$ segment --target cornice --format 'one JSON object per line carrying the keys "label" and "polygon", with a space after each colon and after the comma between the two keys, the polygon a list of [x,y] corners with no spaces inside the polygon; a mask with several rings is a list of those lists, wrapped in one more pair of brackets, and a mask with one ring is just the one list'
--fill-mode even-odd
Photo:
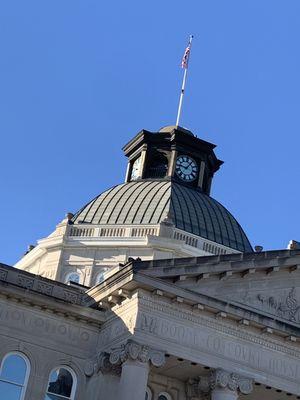
{"label": "cornice", "polygon": [[[223,300],[204,294],[197,293],[180,287],[158,278],[144,274],[144,270],[139,268],[141,264],[129,263],[120,270],[110,277],[103,283],[94,288],[86,292],[87,296],[83,304],[90,305],[100,302],[106,302],[109,296],[113,296],[118,298],[118,290],[123,289],[127,290],[130,282],[130,291],[133,292],[141,287],[150,291],[159,291],[167,300],[175,301],[178,297],[184,306],[193,307],[199,306],[216,315],[222,311],[222,315],[235,320],[246,320],[264,330],[266,327],[274,329],[274,334],[285,335],[300,336],[300,328],[298,324],[290,321],[285,320],[260,310],[250,309],[246,306],[235,304],[227,300]],[[113,303],[123,302],[121,298]]]}
{"label": "cornice", "polygon": [[234,317],[236,319],[246,319],[261,326],[269,326],[277,330],[298,336],[300,335],[300,328],[298,324],[290,321],[284,320],[274,315],[269,314],[262,311],[257,311],[241,304],[233,303],[228,300],[223,300],[204,294],[193,292],[162,280],[144,275],[144,271],[134,274],[134,279],[140,286],[148,284],[148,286],[153,288],[153,290],[159,289],[166,298],[173,299],[180,297],[185,305],[192,306],[199,304],[199,303],[208,310],[210,310],[216,314],[219,310],[227,314],[226,315]]}
{"label": "cornice", "polygon": [[81,319],[98,326],[106,320],[103,312],[90,309],[82,305],[83,293],[78,290],[64,284],[23,271],[10,267],[0,266],[0,295],[4,300],[19,302],[27,306],[53,313],[61,313],[66,317]]}
{"label": "cornice", "polygon": [[160,312],[162,315],[169,316],[174,320],[191,322],[196,325],[205,326],[223,334],[228,334],[234,337],[258,344],[266,348],[282,352],[298,358],[300,357],[300,346],[297,344],[292,344],[289,342],[285,342],[277,340],[271,335],[259,333],[251,332],[250,333],[249,328],[239,326],[235,320],[231,322],[220,319],[214,318],[198,313],[197,314],[187,309],[179,308],[177,304],[168,303],[157,299],[157,296],[149,295],[144,292],[140,292],[139,295],[140,312],[142,312],[143,308],[151,314],[154,311]]}
{"label": "cornice", "polygon": [[290,273],[300,269],[300,250],[280,250],[258,253],[239,253],[214,256],[205,256],[190,258],[184,258],[160,260],[140,261],[133,261],[133,266],[146,271],[143,273],[162,278],[173,278],[180,275],[187,277],[196,277],[202,274],[207,273],[214,275],[229,271],[242,274],[246,276],[249,269],[254,273],[264,271],[269,275],[276,272],[283,271]]}

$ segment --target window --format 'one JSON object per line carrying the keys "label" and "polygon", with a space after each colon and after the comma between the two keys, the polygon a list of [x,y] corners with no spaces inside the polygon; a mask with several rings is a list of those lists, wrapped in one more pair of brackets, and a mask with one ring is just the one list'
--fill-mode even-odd
{"label": "window", "polygon": [[103,268],[99,274],[97,275],[96,279],[96,283],[95,283],[96,285],[101,283],[103,282],[105,277],[105,272],[109,269],[107,268]]}
{"label": "window", "polygon": [[98,274],[96,280],[96,284],[99,284],[103,282],[104,280],[104,272],[102,272]]}
{"label": "window", "polygon": [[1,398],[5,399],[14,400],[23,400],[25,395],[26,388],[30,370],[30,365],[28,359],[23,355],[19,353],[15,352],[6,355],[3,360],[1,365],[0,374],[0,388]]}
{"label": "window", "polygon": [[71,370],[66,367],[58,367],[50,373],[49,381],[47,390],[45,400],[73,400],[74,398],[76,387],[76,379],[75,374]]}
{"label": "window", "polygon": [[159,400],[172,400],[171,396],[167,393],[165,392],[163,392],[159,394],[158,399]]}
{"label": "window", "polygon": [[71,272],[73,273],[69,273],[66,277],[66,283],[71,282],[71,281],[77,283],[79,283],[80,279],[80,274],[76,272]]}
{"label": "window", "polygon": [[152,400],[152,393],[150,388],[148,387],[147,387],[145,396],[145,400]]}
{"label": "window", "polygon": [[162,178],[166,176],[167,175],[168,165],[168,159],[164,153],[155,150],[150,153],[148,159],[148,163],[146,169],[146,177],[149,178]]}

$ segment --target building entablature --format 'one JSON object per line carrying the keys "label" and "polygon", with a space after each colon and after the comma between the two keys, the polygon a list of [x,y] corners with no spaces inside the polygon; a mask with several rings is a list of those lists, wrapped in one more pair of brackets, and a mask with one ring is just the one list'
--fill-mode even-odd
{"label": "building entablature", "polygon": [[[180,364],[181,372],[185,377],[184,366],[188,369],[190,378],[195,378],[203,373],[196,366],[206,366],[213,369],[220,368],[227,370],[229,365],[232,374],[239,374],[241,370],[249,378],[270,386],[296,394],[300,393],[298,361],[300,354],[300,350],[296,335],[299,337],[299,327],[284,326],[279,323],[276,327],[270,328],[271,319],[247,312],[248,319],[242,318],[238,310],[227,308],[227,312],[222,311],[221,305],[204,299],[185,297],[174,289],[171,297],[172,288],[160,287],[159,281],[137,272],[131,280],[132,274],[125,266],[123,284],[119,273],[114,277],[115,281],[108,281],[103,285],[88,291],[90,297],[97,297],[98,288],[98,306],[108,306],[107,321],[103,324],[100,334],[101,351],[109,353],[131,339],[143,345],[153,347],[159,351],[163,351],[168,355],[167,365],[159,368],[156,373],[172,375],[172,369],[176,375],[175,361]],[[169,367],[172,358],[173,368]]]}
{"label": "building entablature", "polygon": [[282,318],[271,315],[261,310],[255,310],[245,304],[237,304],[233,302],[221,300],[215,297],[204,294],[194,292],[180,287],[173,283],[145,275],[143,271],[138,272],[133,270],[132,265],[129,264],[114,275],[110,276],[105,282],[92,288],[87,291],[86,304],[90,306],[98,303],[102,307],[109,309],[120,304],[126,299],[133,297],[134,293],[143,298],[144,290],[153,297],[164,302],[164,304],[175,304],[175,306],[196,315],[202,312],[215,318],[230,321],[241,326],[251,327],[259,334],[272,334],[279,337],[293,341],[298,337],[300,338],[300,325],[294,321],[287,321]]}
{"label": "building entablature", "polygon": [[41,310],[75,320],[81,321],[98,327],[106,320],[104,313],[99,310],[91,309],[86,309],[88,307],[81,305],[86,297],[84,290],[67,285],[23,271],[1,264],[0,267],[0,280],[1,292],[0,297],[32,308]]}

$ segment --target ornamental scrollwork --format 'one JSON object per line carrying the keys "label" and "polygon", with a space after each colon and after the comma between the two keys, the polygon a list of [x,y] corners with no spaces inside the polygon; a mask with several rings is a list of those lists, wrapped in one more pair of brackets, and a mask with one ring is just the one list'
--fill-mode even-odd
{"label": "ornamental scrollwork", "polygon": [[132,340],[128,340],[127,342],[120,347],[111,351],[109,360],[113,365],[120,364],[128,360],[134,360],[139,361],[144,363],[149,362],[154,366],[158,367],[162,366],[165,362],[165,354],[161,351],[156,350],[149,347],[145,345],[142,345]]}
{"label": "ornamental scrollwork", "polygon": [[[264,308],[268,308],[271,311],[275,312],[275,314],[290,321],[300,323],[300,306],[298,303],[298,299],[295,287],[292,287],[287,294],[279,296],[267,296],[264,294],[258,294],[254,302],[258,302],[259,305]],[[250,302],[253,301],[250,297]]]}
{"label": "ornamental scrollwork", "polygon": [[157,350],[145,345],[142,345],[132,340],[128,340],[127,342],[119,347],[114,349],[110,352],[101,352],[93,361],[87,362],[85,368],[87,376],[91,376],[95,373],[97,373],[100,371],[105,374],[108,373],[117,374],[121,374],[122,364],[128,360],[138,361],[144,363],[149,363],[156,367],[164,366],[165,360],[165,353],[161,351]]}
{"label": "ornamental scrollwork", "polygon": [[197,379],[187,381],[186,390],[188,399],[192,400],[209,398],[209,395],[211,391],[217,388],[226,388],[232,391],[239,392],[246,395],[251,393],[253,389],[253,383],[252,379],[221,369],[218,369],[211,371],[211,374],[207,376],[201,376]]}
{"label": "ornamental scrollwork", "polygon": [[211,388],[220,387],[229,389],[233,391],[239,391],[243,394],[249,394],[253,391],[252,379],[238,375],[239,374],[229,372],[222,369],[217,369],[212,372],[211,377]]}
{"label": "ornamental scrollwork", "polygon": [[110,354],[106,352],[101,352],[91,360],[87,360],[84,366],[84,372],[87,377],[90,377],[100,372],[103,374],[110,374],[119,375],[121,372],[121,365],[113,365],[110,361]]}

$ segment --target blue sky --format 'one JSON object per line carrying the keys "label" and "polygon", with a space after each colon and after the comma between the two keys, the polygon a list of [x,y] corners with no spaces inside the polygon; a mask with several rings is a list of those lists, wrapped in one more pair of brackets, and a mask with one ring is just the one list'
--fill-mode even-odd
{"label": "blue sky", "polygon": [[182,73],[180,62],[190,33],[195,34],[181,124],[202,138],[218,145],[216,153],[225,163],[214,179],[212,195],[228,208],[240,222],[253,244],[261,244],[266,249],[285,248],[290,239],[300,239],[298,206],[300,195],[299,181],[300,83],[300,0],[231,0],[157,1],[43,0],[10,0],[0,3],[0,115],[1,151],[0,166],[1,198],[0,262],[12,264],[23,254],[27,246],[51,233],[67,212],[74,212],[100,192],[124,179],[126,162],[121,147],[142,128],[155,131],[162,126],[175,123]]}

